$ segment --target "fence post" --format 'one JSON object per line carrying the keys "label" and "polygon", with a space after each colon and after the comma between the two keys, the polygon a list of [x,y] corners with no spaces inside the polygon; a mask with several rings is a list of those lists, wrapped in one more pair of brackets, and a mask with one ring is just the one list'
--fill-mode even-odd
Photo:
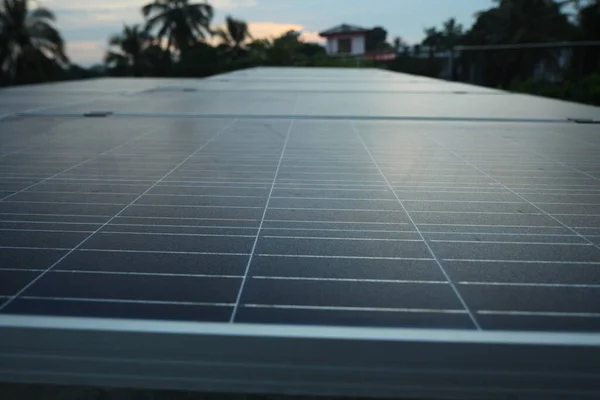
{"label": "fence post", "polygon": [[454,48],[451,48],[449,51],[449,58],[450,56],[449,65],[449,80],[451,81],[455,81],[454,64]]}
{"label": "fence post", "polygon": [[478,58],[478,85],[483,86],[484,86],[485,81],[484,76],[485,76],[484,71],[484,54],[485,50],[480,50]]}
{"label": "fence post", "polygon": [[579,54],[577,58],[577,82],[576,86],[575,99],[576,101],[580,101],[582,97],[583,72],[584,66],[584,60],[585,52],[583,51],[578,51]]}
{"label": "fence post", "polygon": [[472,54],[469,58],[469,82],[472,84],[476,84],[476,80],[477,66],[475,61],[474,58],[473,52],[470,54]]}

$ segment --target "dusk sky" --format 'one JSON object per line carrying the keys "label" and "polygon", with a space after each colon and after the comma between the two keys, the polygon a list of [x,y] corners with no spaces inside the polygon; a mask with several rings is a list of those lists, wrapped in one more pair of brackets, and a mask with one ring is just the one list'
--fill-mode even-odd
{"label": "dusk sky", "polygon": [[[409,43],[415,43],[423,39],[423,29],[434,25],[439,26],[444,20],[453,17],[466,26],[472,24],[474,13],[491,7],[492,0],[208,0],[215,7],[216,15],[212,25],[218,26],[222,24],[226,15],[245,20],[249,23],[251,34],[256,38],[276,36],[291,29],[301,30],[306,41],[319,41],[318,32],[343,23],[347,23],[366,27],[381,26],[388,30],[390,39],[398,35]],[[101,62],[106,49],[107,38],[112,34],[120,32],[124,23],[139,23],[143,21],[140,10],[142,5],[147,4],[149,0],[42,0],[38,1],[55,12],[58,19],[57,24],[67,42],[69,55],[73,62],[89,65]]]}

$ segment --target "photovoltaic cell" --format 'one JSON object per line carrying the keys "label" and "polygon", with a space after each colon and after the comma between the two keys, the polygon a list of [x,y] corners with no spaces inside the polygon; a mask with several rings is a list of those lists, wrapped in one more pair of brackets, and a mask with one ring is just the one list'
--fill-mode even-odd
{"label": "photovoltaic cell", "polygon": [[[594,125],[575,125],[566,119],[573,117],[599,118],[598,108],[540,99],[470,86],[373,70],[252,69],[203,80],[102,80],[8,89],[0,93],[0,175],[0,320],[16,316],[77,317],[226,324],[235,330],[249,325],[277,330],[283,326],[344,327],[442,330],[451,329],[475,333],[536,331],[540,333],[600,332],[600,219],[600,138]],[[103,118],[84,118],[84,114],[101,110],[114,113]],[[21,108],[4,106],[13,95],[23,99]]]}

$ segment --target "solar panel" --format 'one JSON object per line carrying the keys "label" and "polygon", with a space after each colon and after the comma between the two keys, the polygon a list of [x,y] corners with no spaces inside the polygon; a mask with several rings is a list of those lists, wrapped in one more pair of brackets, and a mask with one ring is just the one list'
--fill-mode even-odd
{"label": "solar panel", "polygon": [[228,391],[385,396],[500,396],[519,394],[598,396],[600,391],[600,137],[596,125],[574,124],[570,118],[600,119],[599,108],[377,70],[259,68],[198,80],[108,79],[6,89],[0,97],[0,380]]}

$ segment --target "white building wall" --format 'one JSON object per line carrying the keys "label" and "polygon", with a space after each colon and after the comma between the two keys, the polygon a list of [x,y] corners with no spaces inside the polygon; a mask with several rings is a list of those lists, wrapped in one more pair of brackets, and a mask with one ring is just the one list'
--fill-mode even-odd
{"label": "white building wall", "polygon": [[363,55],[365,54],[365,50],[366,44],[365,37],[366,36],[362,35],[360,36],[356,36],[352,38],[352,54],[355,55]]}
{"label": "white building wall", "polygon": [[346,36],[337,36],[332,38],[328,38],[326,48],[328,54],[333,55],[337,55],[339,47],[337,42],[341,39],[345,39],[350,38],[352,42],[351,53],[353,55],[365,55],[366,43],[364,35],[348,35]]}
{"label": "white building wall", "polygon": [[338,53],[338,39],[336,38],[328,38],[327,41],[327,50],[328,54],[333,55]]}

